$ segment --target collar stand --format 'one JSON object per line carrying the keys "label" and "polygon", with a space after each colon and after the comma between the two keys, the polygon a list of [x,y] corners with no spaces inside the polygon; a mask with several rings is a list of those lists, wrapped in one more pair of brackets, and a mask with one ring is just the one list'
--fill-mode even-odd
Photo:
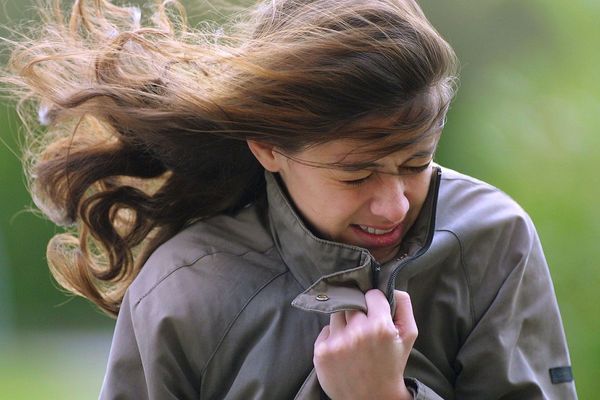
{"label": "collar stand", "polygon": [[265,172],[267,191],[268,211],[271,233],[276,246],[284,261],[295,277],[301,284],[305,290],[323,276],[363,265],[371,257],[367,250],[359,247],[326,240],[316,237],[306,226],[290,202],[276,176],[269,172]]}
{"label": "collar stand", "polygon": [[[304,223],[289,200],[284,188],[275,175],[267,171],[265,172],[270,230],[275,244],[285,263],[295,277],[305,289],[309,288],[323,277],[358,268],[370,268],[374,260],[368,250],[360,247],[322,239],[314,235]],[[429,243],[433,234],[437,196],[437,190],[441,172],[440,168],[436,166],[432,172],[431,182],[428,194],[420,214],[404,240],[398,253],[401,258],[396,258],[382,266],[383,281],[387,281],[392,270],[394,270],[404,256],[412,256]]]}

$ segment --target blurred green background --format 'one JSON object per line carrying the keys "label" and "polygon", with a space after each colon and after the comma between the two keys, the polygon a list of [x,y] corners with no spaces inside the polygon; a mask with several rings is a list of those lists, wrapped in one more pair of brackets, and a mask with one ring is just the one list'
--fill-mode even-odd
{"label": "blurred green background", "polygon": [[[433,23],[455,48],[462,63],[461,87],[452,108],[438,155],[440,163],[487,181],[499,187],[516,199],[531,215],[538,228],[551,269],[569,343],[579,395],[582,399],[596,398],[600,390],[600,332],[600,262],[597,242],[600,238],[599,179],[595,169],[600,158],[600,1],[590,0],[469,1],[463,0],[422,0],[421,4]],[[19,125],[11,105],[0,103],[0,201],[0,399],[92,399],[97,397],[108,352],[113,321],[101,314],[83,300],[66,296],[53,283],[45,263],[45,245],[56,229],[49,223],[26,211],[32,204],[25,189],[18,154]],[[0,23],[12,26],[31,15],[28,1],[0,1]],[[198,10],[203,7],[190,1]]]}

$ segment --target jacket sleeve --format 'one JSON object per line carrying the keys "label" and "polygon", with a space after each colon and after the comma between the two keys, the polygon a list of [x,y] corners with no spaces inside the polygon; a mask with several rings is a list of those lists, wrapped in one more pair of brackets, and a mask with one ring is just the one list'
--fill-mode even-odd
{"label": "jacket sleeve", "polygon": [[455,384],[456,399],[557,399],[568,400],[577,398],[571,371],[567,345],[548,267],[535,229],[527,216],[517,220],[495,243],[486,243],[494,250],[484,252],[491,255],[489,260],[475,259],[488,267],[474,269],[486,272],[471,275],[473,316],[473,327],[456,356],[456,368],[458,375]]}
{"label": "jacket sleeve", "polygon": [[418,380],[414,378],[404,378],[405,384],[409,391],[412,395],[414,400],[445,400],[441,397],[430,388]]}
{"label": "jacket sleeve", "polygon": [[125,296],[118,316],[108,361],[107,369],[99,398],[101,400],[127,400],[131,399],[150,400],[200,399],[197,391],[194,378],[185,364],[186,356],[177,338],[177,331],[168,318],[161,318],[161,312],[151,304],[132,304],[129,291]]}

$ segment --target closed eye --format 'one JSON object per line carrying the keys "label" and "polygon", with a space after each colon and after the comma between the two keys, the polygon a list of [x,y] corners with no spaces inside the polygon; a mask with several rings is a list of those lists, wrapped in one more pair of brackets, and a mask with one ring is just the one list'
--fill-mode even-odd
{"label": "closed eye", "polygon": [[372,175],[372,174],[362,178],[353,180],[341,181],[345,184],[351,186],[359,186],[367,181]]}
{"label": "closed eye", "polygon": [[400,173],[401,175],[416,174],[420,173],[424,171],[430,166],[431,162],[432,161],[430,161],[425,164],[420,166],[403,166],[399,168]]}
{"label": "closed eye", "polygon": [[[398,168],[398,175],[415,175],[424,172],[430,165],[432,161],[430,161],[425,164],[418,166],[402,166]],[[368,181],[374,174],[373,173],[369,175],[359,179],[349,180],[342,180],[341,182],[346,185],[351,186],[359,186]]]}

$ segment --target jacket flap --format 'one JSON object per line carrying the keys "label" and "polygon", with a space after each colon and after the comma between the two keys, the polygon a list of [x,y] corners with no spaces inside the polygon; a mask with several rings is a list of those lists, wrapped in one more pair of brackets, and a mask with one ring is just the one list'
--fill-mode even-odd
{"label": "jacket flap", "polygon": [[300,309],[325,313],[330,314],[338,311],[353,310],[367,311],[364,292],[372,288],[371,264],[368,259],[364,264],[359,267],[329,275],[320,279],[292,301],[292,306]]}

